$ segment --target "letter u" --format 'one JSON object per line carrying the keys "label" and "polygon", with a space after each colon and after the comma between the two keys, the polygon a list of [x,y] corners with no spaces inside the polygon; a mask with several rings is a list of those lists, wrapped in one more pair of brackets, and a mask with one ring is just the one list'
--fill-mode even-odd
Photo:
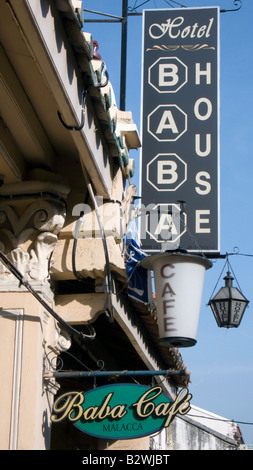
{"label": "letter u", "polygon": [[211,134],[206,134],[205,137],[205,150],[202,151],[200,148],[200,134],[196,134],[195,137],[195,150],[197,155],[201,157],[205,157],[210,154],[211,150]]}

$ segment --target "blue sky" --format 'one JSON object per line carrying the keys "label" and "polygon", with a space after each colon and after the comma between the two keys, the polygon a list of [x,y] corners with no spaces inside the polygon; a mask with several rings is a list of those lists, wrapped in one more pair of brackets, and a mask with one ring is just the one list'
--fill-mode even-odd
{"label": "blue sky", "polygon": [[[253,211],[253,141],[252,137],[253,125],[253,54],[252,48],[253,0],[242,0],[241,10],[220,14],[220,203],[221,225],[221,254],[232,253],[229,260],[243,293],[251,301],[238,329],[222,329],[217,326],[210,308],[206,306],[215,287],[225,264],[225,259],[214,260],[213,266],[206,274],[197,339],[197,344],[193,347],[180,350],[185,364],[191,373],[191,383],[189,389],[193,396],[192,403],[202,408],[239,423],[246,443],[253,445],[253,425],[240,424],[244,422],[253,423],[253,295],[253,249],[252,245],[253,233],[252,215]],[[132,111],[134,121],[140,131],[142,24],[142,16],[130,16],[128,23],[127,83],[126,96],[126,110]],[[84,29],[92,34],[93,39],[98,41],[100,54],[107,65],[110,80],[114,89],[118,106],[119,102],[121,27],[119,23],[86,23]],[[83,8],[102,12],[121,17],[121,0],[83,0]],[[181,0],[185,7],[199,7],[218,6],[222,9],[233,10],[235,6],[233,0]],[[161,0],[151,0],[137,10],[169,7],[169,3],[176,5],[176,2]],[[130,155],[136,162],[136,174],[132,182],[139,186],[139,164],[140,154],[138,150],[133,150]],[[129,0],[130,7],[144,3],[144,0]],[[102,18],[96,15],[83,12],[86,18]],[[224,273],[216,288],[215,293],[223,284]]]}

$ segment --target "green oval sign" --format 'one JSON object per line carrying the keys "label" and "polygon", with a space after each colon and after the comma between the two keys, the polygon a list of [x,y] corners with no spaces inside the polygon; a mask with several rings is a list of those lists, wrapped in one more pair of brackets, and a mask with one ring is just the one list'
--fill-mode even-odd
{"label": "green oval sign", "polygon": [[87,392],[68,392],[60,396],[55,402],[53,410],[55,414],[50,418],[55,422],[59,422],[66,418],[70,420],[76,428],[83,432],[96,437],[111,439],[130,439],[152,434],[159,431],[164,427],[168,427],[177,413],[186,414],[190,409],[189,401],[192,396],[187,389],[182,389],[174,402],[163,392],[161,387],[157,386],[150,388],[146,386],[131,384],[115,384],[96,388]]}

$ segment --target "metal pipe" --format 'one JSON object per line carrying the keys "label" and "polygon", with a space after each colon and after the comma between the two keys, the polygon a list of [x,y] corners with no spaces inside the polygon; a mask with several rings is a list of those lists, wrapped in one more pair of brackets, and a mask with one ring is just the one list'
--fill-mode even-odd
{"label": "metal pipe", "polygon": [[84,23],[119,23],[123,20],[119,19],[120,20],[114,19],[107,20],[97,19],[86,19],[85,18]]}
{"label": "metal pipe", "polygon": [[127,53],[127,27],[128,5],[128,0],[123,0],[122,3],[122,25],[121,48],[121,66],[120,89],[120,110],[125,111],[126,88],[126,75]]}
{"label": "metal pipe", "polygon": [[113,291],[113,286],[112,281],[110,264],[109,255],[105,233],[103,224],[99,211],[99,209],[91,183],[88,180],[87,185],[87,187],[94,206],[101,234],[104,250],[106,265],[107,273],[107,277],[109,293],[111,295]]}
{"label": "metal pipe", "polygon": [[83,12],[84,11],[91,13],[96,14],[103,16],[105,16],[113,18],[120,20],[124,19],[121,17],[109,14],[100,12],[98,11],[91,10],[83,8]]}
{"label": "metal pipe", "polygon": [[67,378],[76,377],[93,377],[124,376],[156,376],[163,375],[167,376],[180,375],[186,375],[185,371],[177,370],[147,370],[149,371],[143,370],[138,370],[136,371],[132,370],[128,371],[124,370],[122,371],[75,371],[53,372],[49,372],[44,375],[44,378],[57,377],[55,378],[69,377]]}

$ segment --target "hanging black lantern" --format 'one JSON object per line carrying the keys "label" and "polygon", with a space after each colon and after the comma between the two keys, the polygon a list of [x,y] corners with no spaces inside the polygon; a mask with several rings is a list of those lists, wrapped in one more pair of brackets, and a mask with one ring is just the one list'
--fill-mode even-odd
{"label": "hanging black lantern", "polygon": [[233,286],[233,281],[234,279],[228,270],[226,277],[224,277],[225,283],[225,287],[222,287],[214,297],[210,299],[209,304],[213,312],[216,321],[219,327],[232,328],[236,328],[239,326],[246,308],[249,302],[237,288]]}

